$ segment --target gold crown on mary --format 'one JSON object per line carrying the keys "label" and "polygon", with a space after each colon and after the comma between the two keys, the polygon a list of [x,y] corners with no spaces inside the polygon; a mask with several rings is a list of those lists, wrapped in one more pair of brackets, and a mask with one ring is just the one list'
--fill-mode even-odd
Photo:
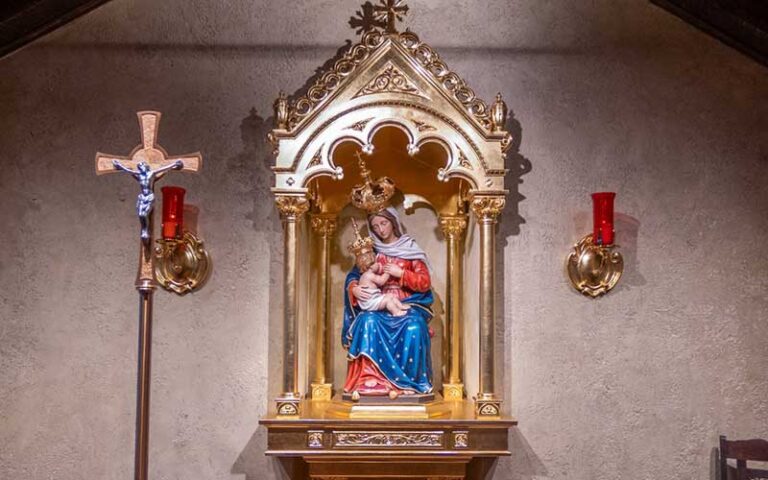
{"label": "gold crown on mary", "polygon": [[370,214],[378,212],[386,208],[395,192],[395,183],[388,177],[381,177],[375,180],[371,180],[371,173],[361,155],[359,151],[356,154],[360,168],[360,173],[365,183],[353,187],[351,194],[351,203],[356,207],[365,211]]}
{"label": "gold crown on mary", "polygon": [[[356,154],[360,168],[360,173],[365,183],[353,187],[351,194],[351,203],[356,207],[365,211],[370,214],[379,212],[387,207],[395,191],[395,184],[389,177],[381,177],[375,180],[371,180],[371,173],[361,155],[359,151]],[[360,271],[367,270],[375,260],[375,253],[373,247],[373,239],[369,236],[363,237],[354,218],[352,218],[355,240],[348,245],[349,252],[355,255],[355,261]]]}

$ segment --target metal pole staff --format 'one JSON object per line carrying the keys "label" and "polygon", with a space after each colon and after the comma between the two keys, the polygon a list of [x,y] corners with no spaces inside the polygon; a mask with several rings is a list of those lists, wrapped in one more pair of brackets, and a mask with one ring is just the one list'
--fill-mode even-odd
{"label": "metal pole staff", "polygon": [[148,455],[150,404],[152,319],[153,294],[157,286],[154,273],[154,258],[152,254],[153,218],[155,198],[154,191],[155,182],[171,170],[178,170],[196,173],[201,167],[202,159],[199,153],[169,158],[164,149],[156,144],[157,132],[161,113],[151,111],[137,112],[141,128],[142,142],[127,156],[118,156],[96,153],[96,175],[120,172],[128,173],[136,179],[140,187],[136,208],[140,224],[140,251],[139,266],[135,286],[139,293],[139,324],[138,361],[134,480],[148,480]]}

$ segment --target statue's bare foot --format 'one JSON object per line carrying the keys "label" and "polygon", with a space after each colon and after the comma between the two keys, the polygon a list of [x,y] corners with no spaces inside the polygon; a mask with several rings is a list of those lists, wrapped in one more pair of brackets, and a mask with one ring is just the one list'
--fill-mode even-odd
{"label": "statue's bare foot", "polygon": [[353,391],[351,397],[352,400],[355,401],[359,401],[360,397],[360,393],[357,391]]}
{"label": "statue's bare foot", "polygon": [[398,392],[394,390],[390,390],[388,395],[391,400],[395,400],[398,396]]}

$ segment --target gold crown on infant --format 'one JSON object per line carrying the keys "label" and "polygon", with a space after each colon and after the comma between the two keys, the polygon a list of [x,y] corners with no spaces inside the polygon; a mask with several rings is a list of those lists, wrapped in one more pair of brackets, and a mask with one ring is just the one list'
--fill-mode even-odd
{"label": "gold crown on infant", "polygon": [[375,253],[373,249],[373,240],[370,236],[362,237],[357,224],[356,220],[352,218],[352,223],[356,239],[348,244],[348,249],[355,257],[355,262],[361,273],[369,268],[375,261]]}

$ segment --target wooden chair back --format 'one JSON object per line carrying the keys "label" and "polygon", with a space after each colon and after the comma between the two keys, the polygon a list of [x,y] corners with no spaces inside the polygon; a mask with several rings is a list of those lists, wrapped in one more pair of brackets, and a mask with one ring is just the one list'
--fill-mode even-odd
{"label": "wooden chair back", "polygon": [[[734,470],[727,464],[727,459],[736,459],[735,480],[756,480],[761,479],[768,480],[768,470],[748,468],[747,461],[768,462],[768,441],[762,439],[736,440],[730,441],[726,439],[726,436],[720,436],[720,480],[729,480],[728,473],[729,469]],[[730,480],[734,480],[733,476]]]}

